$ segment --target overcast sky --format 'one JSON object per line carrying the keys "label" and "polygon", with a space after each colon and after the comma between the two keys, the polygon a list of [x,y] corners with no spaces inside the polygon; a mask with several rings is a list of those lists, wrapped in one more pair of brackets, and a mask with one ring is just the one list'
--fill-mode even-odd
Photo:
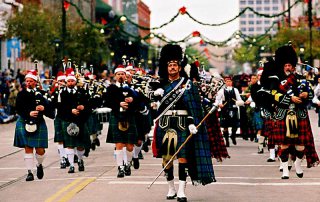
{"label": "overcast sky", "polygon": [[[147,5],[151,11],[151,27],[157,27],[169,21],[178,11],[181,7],[185,6],[190,15],[199,21],[206,23],[219,23],[227,21],[236,16],[239,12],[239,0],[141,0]],[[186,15],[179,15],[173,23],[171,23],[163,28],[156,31],[158,33],[162,33],[170,39],[174,40],[178,40],[182,39],[194,31],[199,31],[203,35],[214,41],[222,41],[230,37],[234,31],[239,30],[238,19],[226,25],[215,27],[201,25],[195,22]]]}

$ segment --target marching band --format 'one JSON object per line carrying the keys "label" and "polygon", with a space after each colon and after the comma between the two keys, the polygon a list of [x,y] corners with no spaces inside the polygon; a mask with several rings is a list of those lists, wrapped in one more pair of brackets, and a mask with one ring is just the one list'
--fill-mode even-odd
{"label": "marching band", "polygon": [[[267,162],[275,162],[276,151],[281,161],[282,179],[289,179],[288,162],[292,155],[295,162],[297,177],[303,177],[303,171],[301,167],[301,161],[306,155],[308,167],[315,166],[320,162],[315,150],[306,108],[307,100],[312,100],[313,94],[308,83],[295,73],[296,57],[289,46],[281,47],[276,54],[276,61],[268,60],[263,70],[252,76],[247,83],[242,83],[242,91],[233,85],[233,78],[229,76],[223,77],[201,75],[198,70],[199,62],[193,62],[191,72],[183,64],[179,47],[175,45],[165,45],[160,60],[159,76],[147,74],[141,67],[137,68],[133,63],[125,60],[115,68],[113,80],[99,79],[94,74],[92,65],[89,70],[85,70],[69,62],[63,66],[63,71],[59,71],[55,79],[47,79],[52,82],[48,92],[42,91],[36,64],[34,70],[29,70],[25,78],[25,88],[19,92],[16,101],[16,109],[19,117],[16,123],[14,146],[25,149],[24,161],[27,169],[27,181],[34,181],[32,169],[35,157],[37,164],[37,178],[42,179],[44,175],[43,164],[45,157],[45,151],[48,147],[48,132],[44,116],[54,119],[54,140],[57,144],[61,170],[69,167],[68,173],[75,173],[75,163],[80,173],[86,170],[83,156],[89,157],[90,150],[95,150],[100,144],[99,136],[105,122],[109,123],[108,134],[106,142],[114,144],[115,148],[114,154],[119,178],[131,175],[131,166],[139,170],[142,145],[147,142],[147,134],[155,127],[152,145],[154,157],[164,158],[162,164],[169,186],[167,199],[173,199],[177,197],[177,201],[187,201],[184,191],[186,184],[186,177],[190,176],[194,184],[199,183],[204,185],[215,182],[211,158],[215,158],[219,162],[226,158],[230,158],[226,148],[230,146],[229,136],[235,146],[238,126],[241,130],[244,139],[258,142],[258,153],[263,153],[263,145],[267,140],[271,155]],[[179,189],[176,193],[173,181],[173,166],[167,164],[178,150],[179,172]],[[239,116],[247,116],[246,126],[240,126]],[[183,148],[189,134],[197,136]],[[207,118],[202,126],[200,119]],[[291,54],[291,58],[287,58],[286,53]],[[232,126],[231,137],[228,130]],[[240,106],[243,111],[238,112]]]}

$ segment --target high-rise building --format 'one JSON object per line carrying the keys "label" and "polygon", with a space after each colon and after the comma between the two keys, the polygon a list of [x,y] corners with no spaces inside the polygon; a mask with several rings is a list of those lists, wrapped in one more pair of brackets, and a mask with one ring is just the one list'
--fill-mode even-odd
{"label": "high-rise building", "polygon": [[[277,30],[277,26],[276,22],[281,18],[269,18],[257,15],[248,9],[240,16],[239,25],[239,29],[243,33],[250,36],[254,36],[263,34],[272,26],[273,26],[269,33],[271,34],[275,34]],[[282,7],[281,0],[239,0],[239,10],[240,12],[249,7],[258,12],[262,14],[274,15],[279,13],[282,12]]]}

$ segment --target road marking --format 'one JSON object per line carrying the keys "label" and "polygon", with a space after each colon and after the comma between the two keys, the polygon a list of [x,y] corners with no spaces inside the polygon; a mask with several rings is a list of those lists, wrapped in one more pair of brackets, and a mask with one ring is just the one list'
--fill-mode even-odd
{"label": "road marking", "polygon": [[77,179],[72,182],[66,186],[61,189],[53,195],[44,201],[47,202],[51,202],[53,201],[65,192],[70,188],[74,186],[82,180],[84,179],[82,178],[78,178],[80,179]]}
{"label": "road marking", "polygon": [[60,202],[65,202],[69,200],[75,195],[83,189],[89,184],[92,182],[93,182],[97,179],[95,178],[91,178],[87,179],[81,183],[72,190],[65,194],[59,201]]}
{"label": "road marking", "polygon": [[[282,182],[276,183],[260,183],[240,182],[216,182],[208,185],[207,186],[226,185],[231,185],[250,186],[320,186],[320,182],[304,182],[280,183]],[[111,181],[107,183],[111,185],[148,185],[152,182],[148,181]],[[167,182],[165,181],[160,181],[158,182],[153,183],[159,185],[167,184]],[[178,182],[175,182],[175,184],[178,184]]]}

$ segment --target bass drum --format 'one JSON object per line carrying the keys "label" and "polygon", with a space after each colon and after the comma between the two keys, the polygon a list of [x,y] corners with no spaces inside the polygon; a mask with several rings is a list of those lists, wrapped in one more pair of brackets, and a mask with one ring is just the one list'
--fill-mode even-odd
{"label": "bass drum", "polygon": [[110,108],[105,107],[103,108],[98,108],[94,111],[97,113],[99,122],[103,124],[103,123],[107,123],[108,122],[110,117],[110,112],[113,110]]}

